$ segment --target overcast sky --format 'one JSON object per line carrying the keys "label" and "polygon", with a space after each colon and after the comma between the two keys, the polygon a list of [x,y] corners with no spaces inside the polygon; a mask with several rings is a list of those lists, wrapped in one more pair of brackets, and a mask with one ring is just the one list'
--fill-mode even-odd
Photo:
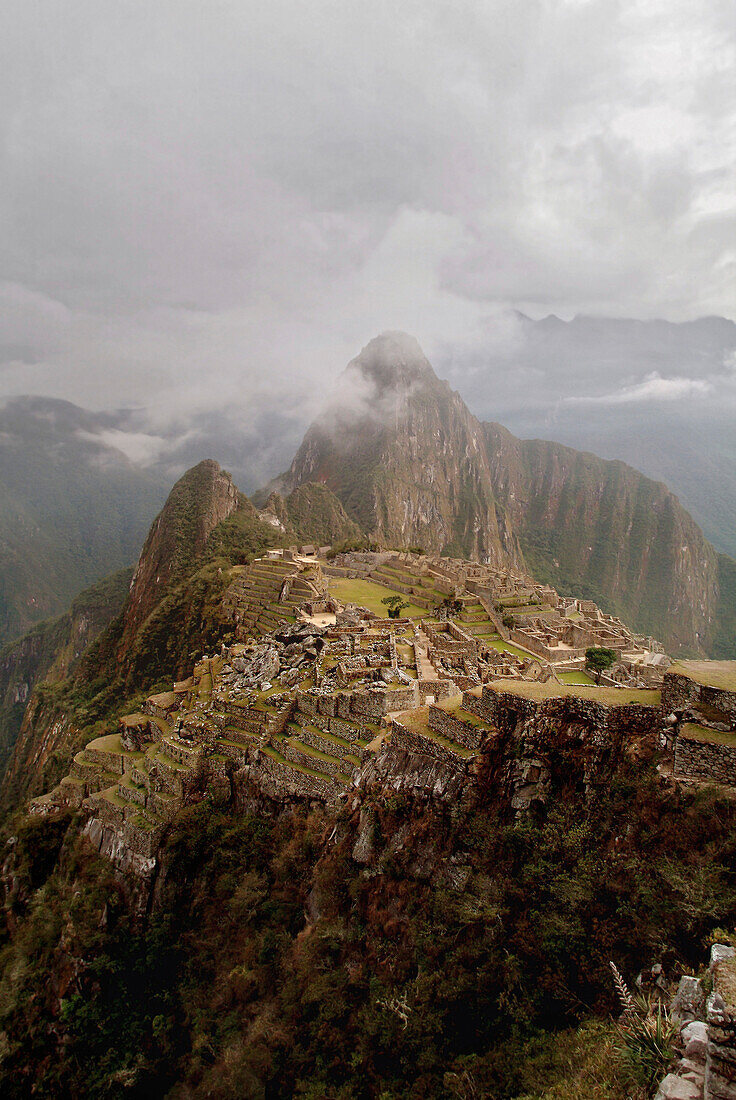
{"label": "overcast sky", "polygon": [[[512,349],[520,338],[516,309],[534,316],[586,314],[684,320],[710,314],[734,317],[734,185],[736,102],[733,0],[370,0],[4,0],[0,8],[0,394],[44,392],[96,409],[130,404],[146,410],[139,454],[156,448],[156,433],[224,408],[247,424],[268,408],[303,421],[323,396],[325,383],[378,331],[397,327],[415,334],[438,369]],[[621,403],[661,396],[667,369],[661,376],[623,379]],[[684,383],[668,392],[685,402],[698,392]]]}

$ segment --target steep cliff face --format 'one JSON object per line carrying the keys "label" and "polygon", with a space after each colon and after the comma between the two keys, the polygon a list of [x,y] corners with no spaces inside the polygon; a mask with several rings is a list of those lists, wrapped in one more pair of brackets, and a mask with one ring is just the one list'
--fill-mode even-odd
{"label": "steep cliff face", "polygon": [[717,555],[691,517],[662,483],[654,482],[622,462],[610,461],[551,442],[517,439],[500,425],[488,424],[486,430],[494,490],[505,505],[519,535],[531,573],[563,590],[598,600],[640,631],[662,638],[672,648],[710,648],[719,612],[720,589]]}
{"label": "steep cliff face", "polygon": [[42,681],[57,682],[67,675],[91,643],[119,612],[127,595],[132,571],[127,568],[79,595],[65,615],[36,627],[18,641],[7,646],[0,653],[0,775],[17,738],[28,702],[36,685]]}
{"label": "steep cliff face", "polygon": [[337,495],[349,515],[370,536],[394,546],[418,545],[428,550],[471,556],[499,564],[519,564],[522,556],[507,517],[493,495],[482,428],[455,392],[438,380],[415,339],[400,333],[386,333],[370,342],[342,375],[329,408],[310,428],[282,484],[288,492],[310,480],[324,483]]}
{"label": "steep cliff face", "polygon": [[43,793],[58,783],[68,771],[71,758],[82,733],[73,713],[58,702],[42,683],[33,691],[23,713],[20,727],[0,784],[0,813],[8,814],[27,803],[29,799]]}

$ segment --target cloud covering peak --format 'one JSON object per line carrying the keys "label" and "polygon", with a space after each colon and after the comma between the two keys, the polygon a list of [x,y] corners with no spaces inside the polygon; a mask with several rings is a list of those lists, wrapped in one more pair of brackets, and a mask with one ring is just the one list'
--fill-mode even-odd
{"label": "cloud covering peak", "polygon": [[498,0],[341,2],[162,0],[121,4],[108,0],[6,0],[0,17],[0,394],[45,393],[99,408],[129,405],[145,412],[147,435],[188,430],[192,420],[226,410],[255,428],[268,409],[301,422],[315,413],[328,382],[371,336],[390,327],[415,333],[438,372],[489,351],[512,354],[522,336],[517,309],[533,316],[587,314],[680,320],[733,310],[733,26],[728,0]]}

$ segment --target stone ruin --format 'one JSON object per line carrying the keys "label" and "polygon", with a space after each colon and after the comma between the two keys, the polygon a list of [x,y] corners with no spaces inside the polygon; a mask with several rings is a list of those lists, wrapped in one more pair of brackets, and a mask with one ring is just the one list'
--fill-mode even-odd
{"label": "stone ruin", "polygon": [[662,693],[662,709],[667,718],[666,744],[674,754],[674,776],[679,779],[697,781],[712,781],[729,786],[736,785],[736,661],[707,662],[683,661],[671,667],[665,675]]}
{"label": "stone ruin", "polygon": [[[605,684],[641,688],[661,687],[663,674],[669,662],[659,642],[633,634],[618,618],[606,614],[591,601],[559,596],[551,586],[539,584],[530,577],[512,570],[462,560],[404,553],[376,552],[348,552],[321,563],[327,576],[368,578],[399,594],[437,619],[451,619],[459,629],[476,640],[480,654],[508,643],[506,658],[518,657],[518,648],[528,656],[564,673],[583,670],[586,649],[594,646],[615,649],[620,656],[613,676],[605,678]],[[460,604],[460,611],[445,611],[449,602]],[[514,626],[503,623],[511,617]]]}
{"label": "stone ruin", "polygon": [[[526,748],[507,769],[510,806],[519,814],[547,796],[551,763],[542,734],[565,715],[569,728],[583,730],[590,757],[585,783],[597,781],[608,755],[628,737],[656,736],[672,751],[676,778],[702,777],[733,784],[735,748],[727,744],[736,711],[736,694],[702,684],[674,669],[666,676],[662,710],[657,692],[562,683],[556,666],[514,646],[507,650],[492,606],[468,587],[504,589],[552,601],[553,591],[472,563],[418,561],[407,555],[360,555],[373,579],[405,589],[413,604],[427,608],[437,596],[454,600],[452,618],[382,619],[359,607],[343,607],[328,593],[329,568],[347,569],[348,556],[336,567],[278,552],[236,570],[226,597],[236,637],[196,663],[190,676],[146,700],[142,708],[76,754],[70,772],[54,790],[31,803],[31,812],[47,814],[67,805],[86,810],[92,831],[106,851],[125,851],[142,866],[153,858],[165,829],[184,804],[198,800],[229,801],[242,783],[252,783],[273,800],[304,798],[336,803],[374,774],[400,787],[406,769],[437,791],[458,791],[471,776],[480,753],[492,757],[514,728],[523,731]],[[691,727],[702,722],[710,732],[706,740],[694,738]]]}

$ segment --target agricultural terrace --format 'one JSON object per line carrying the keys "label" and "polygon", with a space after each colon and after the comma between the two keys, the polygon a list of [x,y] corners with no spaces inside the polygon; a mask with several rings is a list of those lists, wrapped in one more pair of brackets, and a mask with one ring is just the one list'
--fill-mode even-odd
{"label": "agricultural terrace", "polygon": [[701,685],[727,691],[736,691],[736,661],[706,661],[684,660],[671,665],[669,672],[685,676]]}
{"label": "agricultural terrace", "polygon": [[559,684],[549,681],[542,683],[532,681],[510,680],[499,679],[490,683],[486,686],[497,692],[506,692],[537,701],[570,696],[582,698],[605,705],[619,705],[634,703],[656,707],[660,705],[660,692],[654,690],[614,688],[569,684]]}

